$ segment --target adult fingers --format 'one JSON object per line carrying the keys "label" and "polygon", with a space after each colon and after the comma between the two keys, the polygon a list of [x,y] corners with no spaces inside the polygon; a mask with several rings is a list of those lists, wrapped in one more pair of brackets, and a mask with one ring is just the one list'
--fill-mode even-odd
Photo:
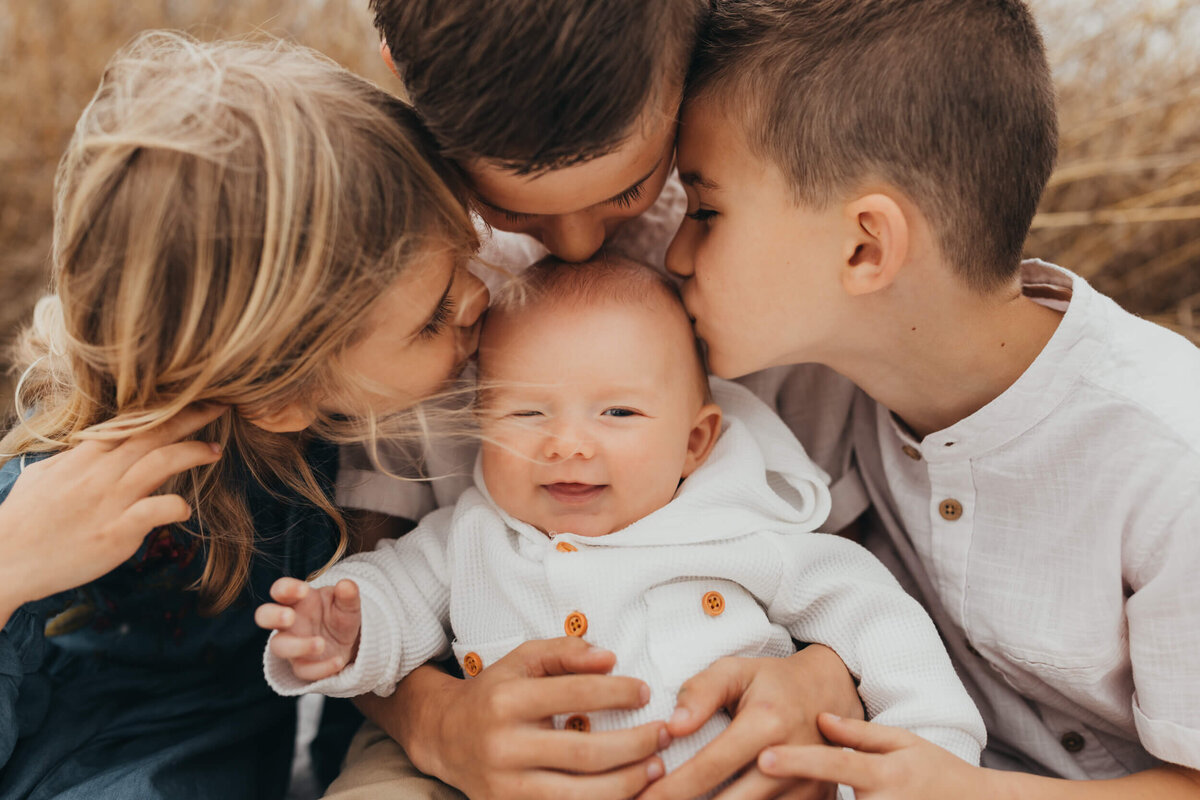
{"label": "adult fingers", "polygon": [[256,610],[254,616],[255,623],[258,627],[270,630],[285,630],[291,627],[295,622],[296,617],[295,613],[291,608],[276,604],[262,604]]}
{"label": "adult fingers", "polygon": [[673,736],[680,737],[693,733],[719,709],[732,707],[745,692],[748,680],[742,669],[746,662],[742,659],[726,657],[719,660],[684,683],[677,695],[676,708],[668,722],[668,729]]}
{"label": "adult fingers", "polygon": [[668,745],[671,741],[662,722],[656,721],[628,729],[582,733],[570,730],[538,730],[530,732],[519,741],[512,741],[512,747],[523,752],[512,754],[518,760],[536,754],[539,765],[546,768],[584,773],[597,773],[610,771],[630,764],[643,761]]}
{"label": "adult fingers", "polygon": [[574,774],[552,771],[541,772],[529,783],[518,788],[511,796],[519,797],[523,800],[560,800],[565,797],[574,800],[618,800],[635,796],[648,784],[663,774],[663,764],[657,756],[646,760],[604,773],[594,774]]}
{"label": "adult fingers", "polygon": [[123,473],[150,451],[168,444],[184,439],[218,418],[228,410],[226,406],[211,404],[194,404],[154,428],[130,437],[121,442],[113,451],[113,455],[116,459],[115,468]]}
{"label": "adult fingers", "polygon": [[190,469],[215,462],[220,458],[221,451],[218,445],[212,443],[196,441],[186,441],[167,445],[148,452],[128,469],[120,481],[121,487],[135,497],[143,497],[155,491],[172,476]]}
{"label": "adult fingers", "polygon": [[715,800],[766,800],[770,798],[779,798],[783,800],[836,800],[836,784],[789,778],[778,778],[765,775],[758,767],[753,765],[717,795]]}
{"label": "adult fingers", "polygon": [[908,730],[858,720],[843,718],[830,713],[818,714],[818,726],[823,734],[830,742],[864,752],[873,753],[887,753],[908,746],[919,739],[916,735]]}
{"label": "adult fingers", "polygon": [[794,777],[848,784],[863,792],[869,792],[883,787],[878,778],[878,761],[882,756],[822,745],[806,745],[790,746],[782,745],[766,749],[758,756],[758,766],[765,774],[778,777]]}
{"label": "adult fingers", "polygon": [[615,654],[611,651],[595,647],[577,637],[565,636],[551,639],[533,640],[523,643],[498,662],[518,671],[526,677],[556,676],[581,673],[607,673],[615,663]]}
{"label": "adult fingers", "polygon": [[167,525],[185,522],[191,517],[191,507],[181,496],[173,494],[151,496],[140,499],[127,508],[118,519],[118,525],[122,532],[122,537],[139,542],[153,529]]}
{"label": "adult fingers", "polygon": [[649,701],[650,688],[640,679],[622,676],[596,675],[564,675],[531,680],[512,680],[497,684],[489,694],[490,709],[497,718],[539,721],[561,713],[580,713],[611,709],[634,709],[642,707]]}

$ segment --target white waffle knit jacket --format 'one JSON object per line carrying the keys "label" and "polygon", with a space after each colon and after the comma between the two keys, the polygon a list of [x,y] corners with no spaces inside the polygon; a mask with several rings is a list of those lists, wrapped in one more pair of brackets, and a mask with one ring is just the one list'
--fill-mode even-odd
{"label": "white waffle knit jacket", "polygon": [[[924,610],[864,548],[840,536],[813,532],[827,518],[830,502],[825,478],[786,427],[762,402],[741,386],[713,379],[714,396],[724,411],[726,425],[707,462],[685,481],[672,502],[623,529],[599,538],[560,533],[551,537],[507,514],[492,502],[477,466],[476,487],[466,491],[457,504],[428,514],[412,532],[342,561],[312,583],[318,587],[354,579],[361,593],[363,616],[358,657],[339,674],[311,684],[296,679],[287,661],[265,654],[268,683],[280,694],[388,695],[408,671],[451,650],[468,675],[477,664],[485,668],[526,640],[563,636],[569,620],[586,623],[585,640],[617,653],[616,673],[639,677],[651,686],[651,700],[643,709],[560,716],[555,726],[584,723],[593,730],[626,728],[670,716],[681,684],[722,656],[786,656],[794,652],[793,640],[826,644],[837,652],[856,679],[869,719],[905,728],[976,764],[986,736],[981,717],[958,679],[936,631]],[[728,725],[728,717],[719,713],[694,735],[675,741],[661,754],[668,770],[681,764]]]}

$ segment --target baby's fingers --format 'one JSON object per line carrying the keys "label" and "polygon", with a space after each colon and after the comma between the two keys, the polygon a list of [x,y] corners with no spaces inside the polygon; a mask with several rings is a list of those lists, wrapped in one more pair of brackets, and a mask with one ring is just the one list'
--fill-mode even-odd
{"label": "baby's fingers", "polygon": [[284,577],[276,580],[272,585],[270,591],[271,598],[281,605],[295,605],[309,595],[310,587],[303,581],[288,577]]}
{"label": "baby's fingers", "polygon": [[292,670],[297,679],[307,682],[313,682],[327,678],[340,672],[347,665],[347,656],[341,655],[319,661],[291,661]]}
{"label": "baby's fingers", "polygon": [[278,604],[264,604],[255,609],[254,621],[258,627],[269,630],[287,630],[295,623],[296,615],[292,609]]}
{"label": "baby's fingers", "polygon": [[[293,634],[282,632],[272,637],[268,644],[269,651],[276,657],[291,661],[317,659],[325,652],[326,643],[323,637],[315,636],[300,636]],[[298,673],[297,677],[301,677]]]}

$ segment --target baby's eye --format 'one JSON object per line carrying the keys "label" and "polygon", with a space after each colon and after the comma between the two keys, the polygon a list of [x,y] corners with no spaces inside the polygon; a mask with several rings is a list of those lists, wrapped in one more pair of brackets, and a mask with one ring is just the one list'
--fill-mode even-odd
{"label": "baby's eye", "polygon": [[615,407],[607,409],[601,414],[605,416],[620,417],[630,417],[634,416],[638,413],[631,409]]}
{"label": "baby's eye", "polygon": [[699,208],[695,212],[687,213],[686,217],[695,221],[704,222],[717,215],[716,210]]}

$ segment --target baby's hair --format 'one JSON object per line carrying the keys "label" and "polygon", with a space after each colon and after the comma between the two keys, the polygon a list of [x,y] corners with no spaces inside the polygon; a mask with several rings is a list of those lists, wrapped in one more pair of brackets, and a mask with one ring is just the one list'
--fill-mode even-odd
{"label": "baby's hair", "polygon": [[708,384],[706,362],[701,343],[691,333],[690,321],[676,286],[660,273],[645,265],[614,253],[602,251],[586,263],[566,263],[549,256],[529,267],[497,291],[493,297],[489,315],[521,313],[537,313],[538,309],[553,305],[565,304],[576,307],[587,307],[602,303],[625,305],[640,305],[654,311],[676,316],[680,324],[688,327],[694,346],[692,350],[700,395],[705,402],[712,401]]}
{"label": "baby's hair", "polygon": [[410,98],[448,156],[461,161],[486,158],[520,174],[539,173],[600,157],[620,146],[648,109],[664,108],[678,97],[698,27],[708,3],[702,0],[371,0],[376,26],[389,47]]}
{"label": "baby's hair", "polygon": [[797,204],[820,207],[872,180],[886,181],[905,193],[929,220],[942,252],[972,287],[985,291],[1007,282],[1016,273],[1029,227],[1057,154],[1057,126],[1054,89],[1040,32],[1022,0],[724,0],[714,3],[689,73],[686,100],[713,99],[727,119],[741,130],[751,151],[779,168],[791,184]]}
{"label": "baby's hair", "polygon": [[245,420],[298,403],[317,414],[316,432],[333,435],[347,427],[317,409],[318,401],[358,397],[339,362],[347,347],[364,334],[361,321],[372,301],[408,267],[438,248],[465,258],[477,246],[461,180],[451,165],[432,155],[435,146],[407,105],[313,51],[276,41],[202,43],[178,33],[152,32],[141,36],[114,56],[60,163],[57,177],[52,296],[43,300],[18,346],[18,423],[0,442],[1,457],[63,449],[86,439],[114,439],[151,428],[199,401],[237,406],[197,436],[223,444],[224,455],[216,465],[187,472],[165,487],[189,497],[198,515],[188,527],[203,537],[208,559],[198,586],[204,607],[213,613],[227,607],[244,587],[254,546],[254,528],[243,485],[248,475],[265,487],[286,487],[334,518],[346,544],[346,526],[303,457],[308,436],[268,434]]}

